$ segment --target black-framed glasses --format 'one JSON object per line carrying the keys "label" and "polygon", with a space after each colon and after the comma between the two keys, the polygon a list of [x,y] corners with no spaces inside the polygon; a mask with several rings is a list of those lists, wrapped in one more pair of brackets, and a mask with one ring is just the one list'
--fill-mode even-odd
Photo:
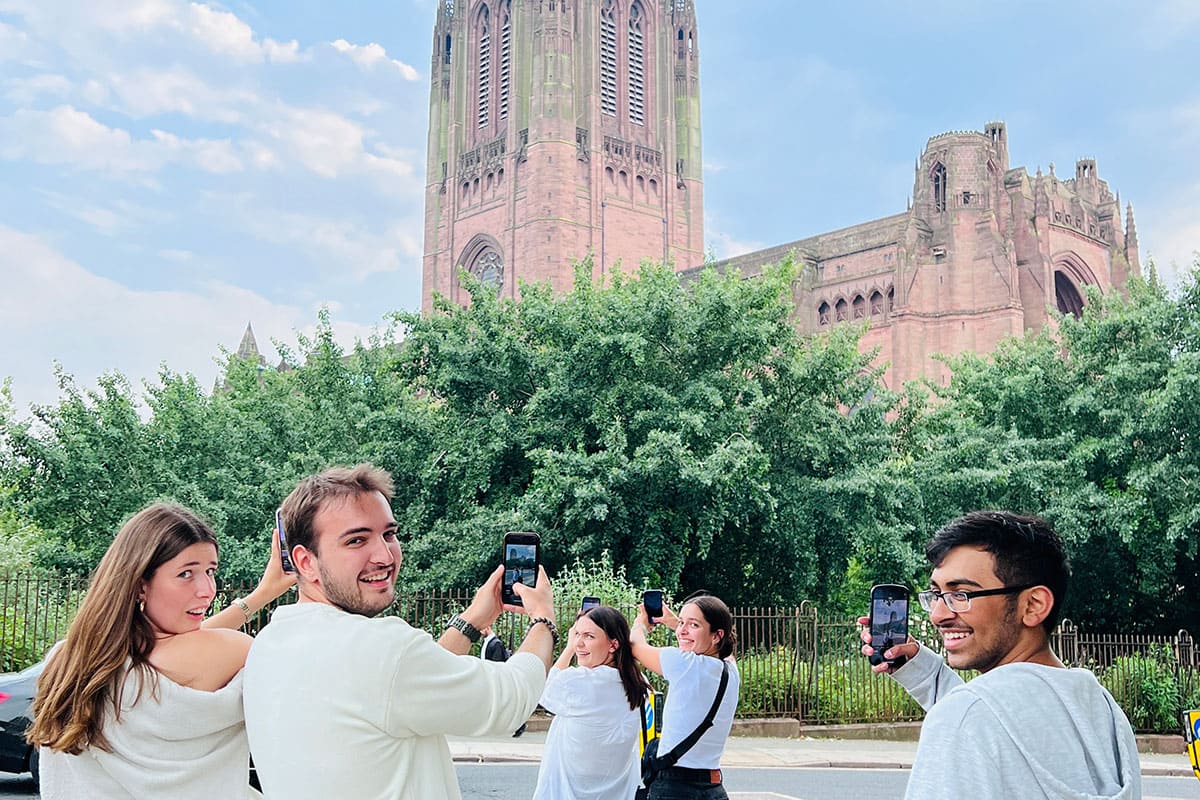
{"label": "black-framed glasses", "polygon": [[932,613],[934,599],[940,599],[951,612],[958,613],[968,611],[971,606],[971,599],[977,597],[1014,594],[1036,586],[1037,584],[1023,585],[973,591],[949,591],[939,592],[931,590],[919,592],[917,595],[921,608]]}

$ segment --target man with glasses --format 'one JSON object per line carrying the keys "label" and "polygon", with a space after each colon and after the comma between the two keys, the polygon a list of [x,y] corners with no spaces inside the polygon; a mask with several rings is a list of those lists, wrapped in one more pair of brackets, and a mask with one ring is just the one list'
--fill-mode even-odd
{"label": "man with glasses", "polygon": [[[971,512],[947,524],[930,540],[925,553],[933,568],[929,589],[917,595],[941,635],[946,659],[912,640],[889,649],[882,655],[900,665],[878,664],[872,670],[890,673],[927,711],[905,797],[924,800],[1067,798],[1141,798],[1140,769],[1134,735],[1122,710],[1088,670],[1066,668],[1050,648],[1049,637],[1061,617],[1069,581],[1069,567],[1062,541],[1044,519],[999,511]],[[982,673],[966,684],[951,668]],[[863,655],[874,654],[868,630],[863,630]]]}

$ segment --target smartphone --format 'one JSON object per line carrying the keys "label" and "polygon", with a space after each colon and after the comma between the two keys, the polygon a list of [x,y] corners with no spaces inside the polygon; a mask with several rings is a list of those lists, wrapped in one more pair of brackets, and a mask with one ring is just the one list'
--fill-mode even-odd
{"label": "smartphone", "polygon": [[892,646],[906,642],[908,637],[909,593],[906,586],[893,584],[881,584],[872,587],[870,598],[870,627],[871,645],[875,652],[870,657],[870,663],[874,665],[886,663],[897,667],[905,661],[904,657],[897,659],[885,659],[882,654]]}
{"label": "smartphone", "polygon": [[645,590],[642,596],[642,604],[645,609],[651,625],[656,624],[655,620],[663,616],[663,592],[661,589]]}
{"label": "smartphone", "polygon": [[518,582],[531,587],[536,586],[538,569],[540,565],[540,538],[537,534],[529,532],[509,532],[504,535],[503,550],[504,575],[502,589],[502,603],[513,605],[524,605],[513,589],[513,585]]}
{"label": "smartphone", "polygon": [[290,550],[287,539],[283,522],[282,513],[282,508],[276,510],[275,516],[276,524],[276,529],[279,541],[281,565],[283,570],[288,573],[295,573],[296,569],[290,556]]}
{"label": "smartphone", "polygon": [[590,608],[596,607],[601,605],[601,601],[599,597],[593,596],[583,596],[580,611],[585,611]]}

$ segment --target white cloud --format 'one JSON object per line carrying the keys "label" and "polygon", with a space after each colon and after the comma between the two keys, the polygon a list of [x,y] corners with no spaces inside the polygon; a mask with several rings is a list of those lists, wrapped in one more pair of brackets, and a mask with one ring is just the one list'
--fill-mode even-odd
{"label": "white cloud", "polygon": [[254,40],[253,30],[233,13],[214,9],[206,5],[195,3],[190,3],[185,21],[181,20],[190,35],[207,46],[211,51],[243,63],[252,63],[261,61],[264,56],[262,49]]}
{"label": "white cloud", "polygon": [[243,108],[252,108],[262,101],[253,91],[241,89],[216,89],[190,71],[180,66],[166,69],[148,68],[113,74],[109,78],[113,91],[118,97],[124,110],[134,117],[147,117],[170,113],[177,113],[200,119],[230,123],[238,123],[244,120]]}
{"label": "white cloud", "polygon": [[244,231],[259,240],[287,247],[296,252],[308,254],[323,271],[360,280],[374,274],[399,271],[405,263],[418,263],[422,252],[422,223],[419,219],[395,224],[381,231],[372,230],[355,219],[341,219],[313,214],[280,212],[270,208],[255,206],[253,198],[229,195],[209,195],[208,205],[214,213],[220,213],[231,227]]}
{"label": "white cloud", "polygon": [[[4,82],[4,95],[16,105],[30,105],[43,95],[59,97],[66,97],[72,90],[73,86],[67,78],[61,75],[50,73],[44,73],[26,78],[13,78]],[[0,42],[0,48],[4,44]]]}
{"label": "white cloud", "polygon": [[[0,273],[10,277],[0,298],[0,334],[8,341],[22,341],[22,347],[8,349],[2,372],[14,378],[14,393],[19,404],[52,402],[58,398],[51,376],[53,361],[58,361],[83,385],[91,385],[100,373],[117,369],[134,382],[155,377],[162,361],[174,371],[194,373],[204,386],[211,386],[220,370],[214,360],[222,345],[234,350],[248,320],[253,322],[260,348],[271,361],[270,340],[294,341],[293,330],[313,331],[314,315],[307,309],[275,304],[255,292],[222,283],[205,283],[193,290],[151,291],[135,289],[93,274],[37,237],[0,225]],[[336,321],[333,328],[338,341],[346,347],[369,334],[369,327]]]}
{"label": "white cloud", "polygon": [[398,60],[389,58],[384,47],[376,43],[370,43],[366,45],[354,45],[343,39],[339,39],[331,43],[331,46],[348,57],[363,69],[372,69],[381,64],[389,64],[397,69],[405,80],[414,81],[419,80],[419,72],[413,67]]}
{"label": "white cloud", "polygon": [[86,170],[95,170],[121,174],[154,172],[167,163],[176,162],[194,166],[206,172],[221,174],[240,170],[242,166],[227,140],[185,139],[156,130],[150,140],[134,140],[127,131],[106,126],[89,115],[70,106],[61,106],[47,112],[20,109],[10,117],[0,119],[0,158],[15,160],[26,158],[45,164],[63,164]]}
{"label": "white cloud", "polygon": [[725,232],[715,229],[710,219],[706,218],[705,225],[706,249],[711,249],[716,259],[724,259],[763,249],[769,245],[757,241],[737,239]]}

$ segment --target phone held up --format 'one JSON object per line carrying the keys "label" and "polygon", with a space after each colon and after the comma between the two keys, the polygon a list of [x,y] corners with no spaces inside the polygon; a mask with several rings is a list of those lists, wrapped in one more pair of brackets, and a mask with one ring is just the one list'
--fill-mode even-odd
{"label": "phone held up", "polygon": [[593,596],[583,596],[580,611],[585,611],[591,608],[597,607],[601,605],[601,601],[599,597]]}
{"label": "phone held up", "polygon": [[647,616],[650,621],[651,625],[656,624],[656,620],[663,616],[663,590],[659,589],[645,590],[642,596],[642,604],[646,611]]}
{"label": "phone held up", "polygon": [[509,532],[504,535],[503,546],[503,554],[504,574],[502,588],[502,603],[510,605],[523,605],[522,601],[513,590],[513,585],[518,582],[530,587],[535,587],[540,563],[540,538],[537,534],[529,532]]}
{"label": "phone held up", "polygon": [[872,587],[870,598],[870,626],[871,646],[875,651],[869,658],[871,665],[877,665],[885,662],[894,667],[900,666],[907,660],[904,656],[894,659],[884,659],[883,654],[887,649],[908,641],[909,593],[906,586],[894,584],[881,584]]}
{"label": "phone held up", "polygon": [[276,510],[275,518],[276,522],[276,529],[279,541],[280,551],[280,557],[282,568],[286,573],[295,573],[296,569],[291,559],[290,552],[282,517],[282,508]]}

